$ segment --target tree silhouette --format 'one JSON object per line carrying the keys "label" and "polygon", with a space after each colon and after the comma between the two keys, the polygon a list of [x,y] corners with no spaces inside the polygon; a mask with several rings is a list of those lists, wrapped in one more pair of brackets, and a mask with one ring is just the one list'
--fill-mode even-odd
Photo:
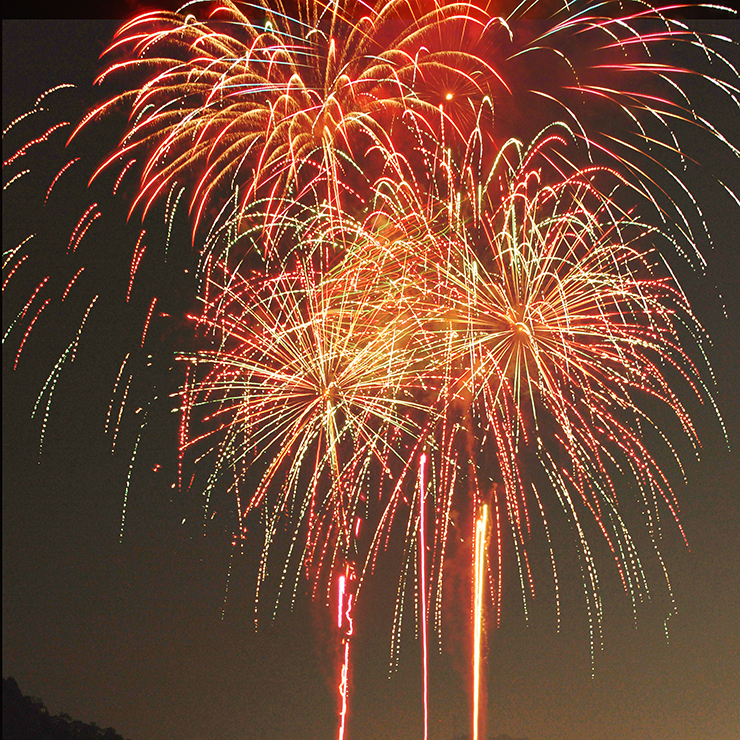
{"label": "tree silhouette", "polygon": [[2,691],[2,740],[125,740],[112,728],[101,728],[93,722],[87,723],[72,719],[67,713],[51,716],[40,698],[23,695],[14,677],[3,678]]}

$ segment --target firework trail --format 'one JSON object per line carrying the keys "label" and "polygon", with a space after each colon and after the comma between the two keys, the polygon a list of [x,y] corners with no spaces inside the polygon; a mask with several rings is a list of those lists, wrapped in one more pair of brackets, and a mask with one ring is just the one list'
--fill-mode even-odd
{"label": "firework trail", "polygon": [[341,704],[339,712],[340,721],[338,731],[338,740],[344,740],[347,719],[349,687],[350,658],[350,643],[354,630],[352,611],[354,592],[354,570],[348,563],[345,567],[345,573],[338,578],[338,595],[339,611],[338,626],[342,633],[343,657],[339,689]]}
{"label": "firework trail", "polygon": [[425,508],[425,497],[426,489],[425,484],[424,469],[426,461],[426,455],[422,452],[419,465],[419,570],[420,592],[420,605],[422,632],[423,705],[424,711],[424,740],[428,739],[428,651],[427,628],[428,619],[427,602],[426,569],[426,542],[425,529],[426,525]]}
{"label": "firework trail", "polygon": [[473,654],[474,658],[473,675],[473,740],[478,740],[479,734],[480,718],[481,659],[484,622],[484,584],[486,573],[486,554],[488,534],[488,505],[483,505],[481,514],[476,523],[475,532],[474,585],[474,635]]}

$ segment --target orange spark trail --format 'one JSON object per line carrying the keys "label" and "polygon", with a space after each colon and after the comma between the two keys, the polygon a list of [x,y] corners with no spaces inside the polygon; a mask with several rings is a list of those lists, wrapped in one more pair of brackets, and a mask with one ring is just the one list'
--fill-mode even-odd
{"label": "orange spark trail", "polygon": [[476,523],[475,540],[474,585],[475,590],[474,597],[474,676],[473,699],[473,740],[478,740],[479,734],[480,673],[481,661],[481,645],[483,614],[483,593],[486,552],[486,537],[488,510],[488,505],[483,505],[481,515]]}
{"label": "orange spark trail", "polygon": [[340,574],[338,581],[338,591],[339,595],[338,602],[338,617],[337,626],[341,629],[343,618],[343,608],[345,588],[345,576]]}
{"label": "orange spark trail", "polygon": [[[347,564],[345,574],[339,577],[340,627],[344,627],[344,633],[342,639],[344,646],[344,655],[339,689],[341,698],[340,725],[338,731],[338,740],[344,740],[348,702],[349,653],[350,647],[350,639],[353,633],[353,622],[351,614],[353,595],[346,586],[354,582],[354,572],[351,565]],[[345,593],[346,595],[346,609],[345,605]]]}
{"label": "orange spark trail", "polygon": [[426,549],[425,532],[425,489],[424,468],[426,461],[426,454],[422,453],[420,460],[420,487],[419,492],[420,496],[419,547],[420,591],[421,624],[422,630],[423,691],[424,731],[424,740],[428,739],[428,681],[427,628],[426,581],[426,570],[425,553]]}

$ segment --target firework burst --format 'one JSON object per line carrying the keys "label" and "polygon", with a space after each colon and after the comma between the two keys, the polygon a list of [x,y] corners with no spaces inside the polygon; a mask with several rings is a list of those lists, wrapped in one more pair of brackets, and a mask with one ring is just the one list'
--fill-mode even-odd
{"label": "firework burst", "polygon": [[[394,531],[402,532],[404,547],[392,651],[397,655],[405,589],[415,580],[425,653],[429,614],[441,636],[445,568],[452,531],[475,553],[476,675],[480,675],[484,571],[497,616],[501,613],[504,540],[512,542],[525,610],[535,587],[528,551],[539,521],[550,544],[549,512],[559,507],[572,525],[582,561],[592,647],[601,643],[601,605],[589,531],[599,531],[614,559],[626,593],[636,603],[648,586],[622,503],[621,477],[632,480],[656,550],[664,511],[678,522],[677,500],[656,455],[662,444],[681,465],[662,416],[669,415],[696,449],[699,442],[683,395],[714,403],[692,358],[705,336],[668,264],[671,253],[702,266],[697,235],[704,227],[700,207],[674,170],[688,165],[681,144],[699,130],[737,157],[737,146],[693,108],[688,90],[703,85],[737,102],[737,70],[725,54],[726,38],[693,33],[670,8],[656,10],[638,2],[526,3],[499,17],[468,3],[305,1],[292,8],[278,4],[191,3],[179,13],[150,12],[124,24],[111,45],[100,83],[122,85],[74,128],[73,145],[111,111],[125,111],[124,135],[91,176],[91,184],[108,181],[147,222],[164,205],[164,261],[169,260],[173,221],[186,202],[193,249],[178,247],[178,272],[193,270],[189,297],[201,301],[177,356],[185,370],[180,409],[180,471],[190,463],[205,474],[206,505],[224,490],[237,501],[238,540],[258,521],[264,538],[257,582],[257,597],[279,562],[275,606],[288,588],[294,600],[301,573],[310,576],[312,592],[337,601],[343,652],[340,737],[346,725],[352,607]],[[4,337],[22,331],[15,364],[55,298],[63,302],[86,282],[92,257],[85,248],[103,213],[95,201],[74,221],[65,248],[65,279],[52,298],[50,274],[35,281]],[[151,321],[166,314],[157,291],[138,297],[141,270],[153,253],[148,228],[138,230],[119,303],[138,298],[136,352],[152,341]],[[44,385],[45,418],[61,367],[76,356],[81,332],[104,291],[93,290],[84,303],[78,329]],[[47,145],[60,128],[53,124],[7,157],[7,189],[18,188],[30,150]],[[130,353],[118,370],[107,425],[116,439],[132,378]],[[34,261],[26,238],[4,254],[5,287]],[[72,157],[51,177],[44,202],[52,199],[80,161]],[[691,60],[677,64],[676,46]],[[549,544],[556,593],[556,560]],[[428,724],[425,662],[425,733]]]}
{"label": "firework burst", "polygon": [[235,488],[257,469],[259,482],[239,512],[242,518],[258,508],[269,513],[261,578],[267,573],[267,554],[282,517],[291,522],[295,539],[305,537],[298,570],[335,572],[335,558],[356,559],[356,519],[365,517],[382,479],[400,459],[392,440],[400,434],[414,437],[418,431],[407,410],[415,405],[409,394],[417,382],[407,343],[411,326],[401,313],[389,321],[388,305],[375,306],[358,297],[357,275],[342,272],[319,276],[306,264],[292,273],[284,272],[275,278],[252,277],[249,281],[224,269],[222,283],[213,285],[215,295],[197,319],[212,334],[216,347],[184,358],[209,371],[188,385],[186,417],[205,415],[213,429],[188,442],[187,447],[209,444],[211,449],[199,457],[211,456],[217,461],[210,488],[221,484],[224,470],[236,477]]}

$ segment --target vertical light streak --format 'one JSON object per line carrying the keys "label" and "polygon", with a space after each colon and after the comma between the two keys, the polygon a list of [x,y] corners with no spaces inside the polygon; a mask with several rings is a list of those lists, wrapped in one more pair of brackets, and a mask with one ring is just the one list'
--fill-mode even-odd
{"label": "vertical light streak", "polygon": [[428,664],[427,641],[427,615],[426,592],[426,563],[425,554],[426,550],[425,529],[425,486],[424,469],[427,455],[423,452],[420,458],[419,479],[419,507],[420,511],[419,524],[419,559],[420,581],[420,599],[422,642],[423,686],[424,740],[428,739]]}
{"label": "vertical light streak", "polygon": [[[353,623],[351,614],[353,597],[352,593],[347,593],[347,582],[352,583],[354,579],[351,566],[347,563],[345,574],[339,577],[339,589],[340,605],[339,626],[344,628],[342,639],[344,647],[344,654],[339,688],[341,700],[340,721],[338,732],[338,740],[344,740],[348,702],[348,688],[350,641],[353,631]],[[346,609],[344,605],[344,597],[346,593]]]}
{"label": "vertical light streak", "polygon": [[337,626],[341,629],[343,618],[343,611],[345,588],[345,576],[340,574],[338,581],[338,603]]}
{"label": "vertical light streak", "polygon": [[342,705],[340,719],[340,725],[338,735],[338,740],[344,740],[345,727],[347,707],[347,686],[348,676],[349,654],[349,640],[347,639],[344,646],[344,657],[341,676],[340,692],[342,701]]}
{"label": "vertical light streak", "polygon": [[483,618],[483,592],[486,555],[486,537],[488,510],[488,505],[483,505],[481,514],[476,523],[475,538],[474,585],[474,656],[473,719],[473,740],[478,740],[479,736],[480,672],[481,664],[481,650]]}

